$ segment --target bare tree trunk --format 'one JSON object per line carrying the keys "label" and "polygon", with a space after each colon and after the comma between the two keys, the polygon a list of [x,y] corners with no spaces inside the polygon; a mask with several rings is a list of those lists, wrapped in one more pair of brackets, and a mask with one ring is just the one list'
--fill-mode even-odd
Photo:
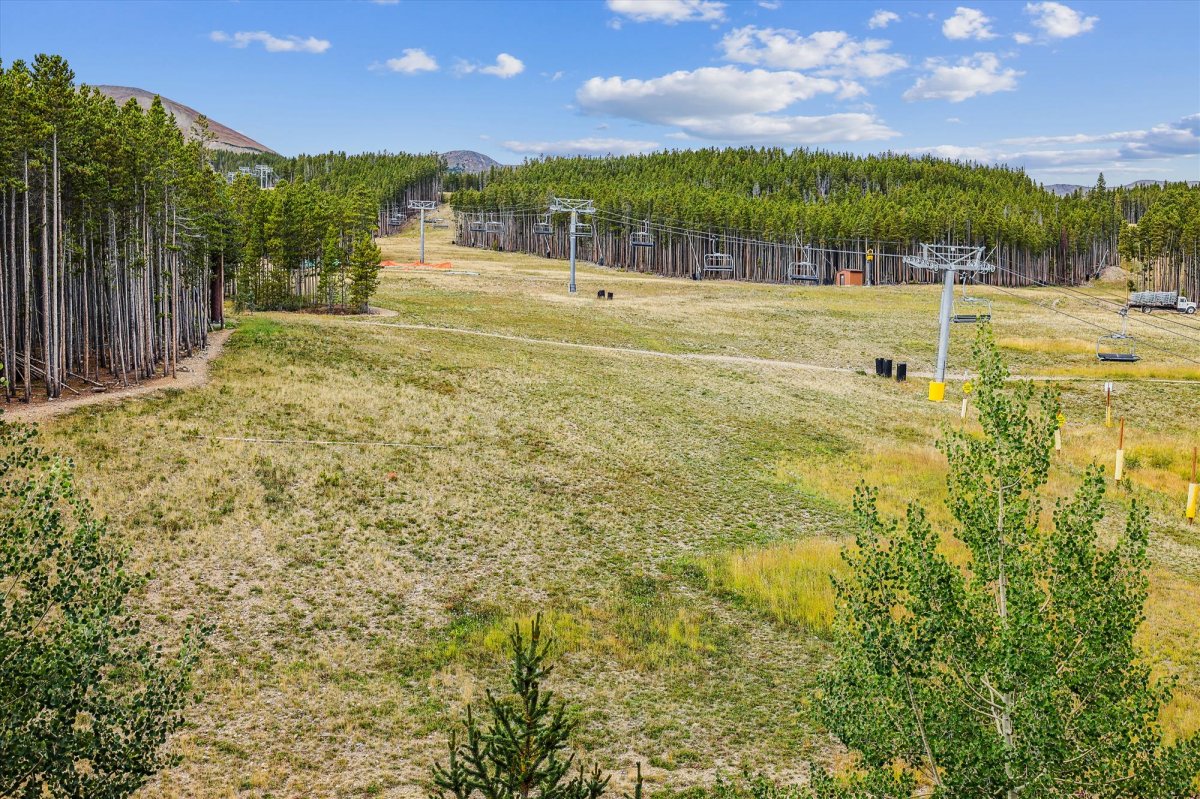
{"label": "bare tree trunk", "polygon": [[28,164],[28,152],[24,152],[24,238],[23,242],[24,312],[24,369],[23,374],[25,401],[31,402],[32,348],[32,267],[30,249],[30,217],[29,196],[30,190]]}

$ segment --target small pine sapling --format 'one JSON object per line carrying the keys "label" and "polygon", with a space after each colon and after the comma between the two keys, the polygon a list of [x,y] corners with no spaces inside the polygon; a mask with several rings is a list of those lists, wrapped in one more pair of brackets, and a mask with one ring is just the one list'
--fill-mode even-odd
{"label": "small pine sapling", "polygon": [[[569,743],[578,723],[567,717],[567,706],[542,685],[553,669],[549,661],[551,640],[542,636],[540,613],[533,621],[527,638],[517,624],[509,636],[512,654],[511,695],[501,697],[488,690],[484,700],[484,721],[468,706],[462,738],[451,732],[446,763],[433,765],[430,799],[468,799],[475,794],[486,799],[598,799],[605,793],[610,778],[602,775],[597,765],[588,770],[581,764],[577,765]],[[633,799],[641,799],[642,793],[640,765]]]}

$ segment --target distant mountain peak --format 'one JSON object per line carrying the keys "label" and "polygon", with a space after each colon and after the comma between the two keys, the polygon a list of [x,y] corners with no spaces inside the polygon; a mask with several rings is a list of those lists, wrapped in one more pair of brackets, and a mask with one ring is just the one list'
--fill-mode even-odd
{"label": "distant mountain peak", "polygon": [[455,150],[442,153],[442,157],[446,162],[449,172],[459,172],[471,174],[475,174],[487,171],[491,168],[501,166],[501,164],[489,156],[475,151],[465,150]]}
{"label": "distant mountain peak", "polygon": [[[131,98],[135,99],[142,108],[149,109],[155,96],[159,96],[166,111],[174,116],[177,125],[187,137],[193,136],[193,128],[198,117],[202,115],[198,110],[140,88],[108,85],[101,85],[94,87],[105,95],[112,98],[118,105],[123,105]],[[208,128],[213,137],[208,143],[209,148],[242,153],[276,153],[272,149],[231,128],[208,117]]]}
{"label": "distant mountain peak", "polygon": [[[1060,196],[1067,196],[1073,194],[1077,191],[1081,191],[1085,194],[1089,193],[1095,187],[1075,184],[1054,183],[1056,184],[1046,184],[1042,187],[1047,191]],[[1119,187],[1127,189],[1156,185],[1165,185],[1172,181],[1146,179],[1132,181]],[[1186,181],[1187,185],[1192,186],[1198,185],[1198,181]],[[1114,185],[1108,188],[1116,188]]]}

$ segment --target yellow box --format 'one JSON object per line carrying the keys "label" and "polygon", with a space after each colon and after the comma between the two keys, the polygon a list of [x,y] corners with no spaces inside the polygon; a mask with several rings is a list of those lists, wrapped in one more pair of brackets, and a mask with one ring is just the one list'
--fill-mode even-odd
{"label": "yellow box", "polygon": [[933,381],[929,385],[928,400],[935,402],[942,402],[945,398],[945,389],[946,383]]}

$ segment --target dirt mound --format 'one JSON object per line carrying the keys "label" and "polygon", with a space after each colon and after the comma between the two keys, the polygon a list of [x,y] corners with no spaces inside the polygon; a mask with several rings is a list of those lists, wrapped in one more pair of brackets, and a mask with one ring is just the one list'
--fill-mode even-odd
{"label": "dirt mound", "polygon": [[1126,282],[1132,275],[1126,270],[1117,266],[1111,266],[1102,270],[1099,275],[1099,281],[1104,282]]}

